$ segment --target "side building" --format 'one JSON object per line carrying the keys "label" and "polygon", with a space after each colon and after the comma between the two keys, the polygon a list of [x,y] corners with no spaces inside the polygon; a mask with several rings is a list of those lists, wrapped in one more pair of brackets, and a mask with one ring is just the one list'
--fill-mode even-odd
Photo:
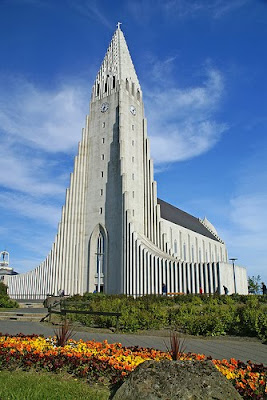
{"label": "side building", "polygon": [[0,252],[0,282],[5,283],[3,284],[7,285],[8,279],[11,276],[15,276],[19,274],[9,265],[9,253],[5,250]]}
{"label": "side building", "polygon": [[247,277],[245,268],[229,265],[226,247],[214,228],[207,219],[198,219],[157,198],[157,186],[154,176],[141,89],[123,33],[119,27],[114,34],[95,81],[92,91],[90,109],[78,148],[78,154],[75,158],[74,168],[66,194],[66,199],[54,244],[45,261],[32,271],[8,278],[9,295],[14,298],[44,298],[48,294],[55,294],[63,290],[67,294],[90,292],[121,293],[129,295],[161,294],[164,283],[169,293],[197,293],[201,290],[205,293],[223,292],[223,285],[228,286],[229,292],[247,293]]}

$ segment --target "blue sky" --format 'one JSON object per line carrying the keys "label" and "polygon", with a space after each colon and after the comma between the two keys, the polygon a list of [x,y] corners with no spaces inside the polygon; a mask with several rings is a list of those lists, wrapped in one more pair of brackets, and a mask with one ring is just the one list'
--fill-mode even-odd
{"label": "blue sky", "polygon": [[0,0],[0,133],[1,147],[0,170],[0,248],[10,251],[12,266],[19,272],[25,272],[35,267],[43,260],[50,249],[55,236],[69,179],[89,104],[91,88],[118,21],[122,22],[122,26],[142,88],[158,188],[158,196],[199,218],[207,217],[215,226],[222,239],[226,242],[230,257],[238,257],[238,264],[247,267],[248,275],[260,275],[267,283],[267,135],[267,79],[267,1],[261,0],[153,0],[120,1],[62,0]]}

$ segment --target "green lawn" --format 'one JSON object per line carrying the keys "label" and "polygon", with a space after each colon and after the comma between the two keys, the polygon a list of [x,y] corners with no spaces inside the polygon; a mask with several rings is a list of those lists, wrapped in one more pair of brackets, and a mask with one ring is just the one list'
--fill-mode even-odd
{"label": "green lawn", "polygon": [[110,394],[109,390],[103,386],[98,387],[94,386],[92,387],[85,381],[79,380],[67,375],[47,373],[31,371],[20,371],[22,370],[10,371],[2,370],[0,373],[0,399],[4,400],[79,400],[83,399],[90,400],[107,400]]}

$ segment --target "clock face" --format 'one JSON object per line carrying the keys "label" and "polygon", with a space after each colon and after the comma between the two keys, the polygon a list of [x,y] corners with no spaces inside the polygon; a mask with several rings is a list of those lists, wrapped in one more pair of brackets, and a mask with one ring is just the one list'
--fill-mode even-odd
{"label": "clock face", "polygon": [[136,108],[132,105],[131,104],[130,111],[135,117],[136,113]]}
{"label": "clock face", "polygon": [[102,113],[103,111],[103,113],[107,111],[109,108],[109,103],[105,102],[101,105],[100,109]]}

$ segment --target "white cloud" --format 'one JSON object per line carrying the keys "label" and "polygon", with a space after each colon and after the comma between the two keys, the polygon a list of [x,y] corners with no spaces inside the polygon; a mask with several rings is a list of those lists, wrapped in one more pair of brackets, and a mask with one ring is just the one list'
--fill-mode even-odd
{"label": "white cloud", "polygon": [[244,194],[238,196],[230,200],[229,227],[224,229],[223,235],[228,246],[229,255],[232,256],[238,257],[238,263],[247,267],[248,276],[256,275],[260,275],[263,280],[267,282],[266,254],[267,234],[266,228],[267,214],[267,193],[255,194]]}
{"label": "white cloud", "polygon": [[243,230],[251,235],[256,235],[257,241],[264,239],[267,245],[267,232],[266,228],[267,214],[267,193],[263,194],[252,193],[252,194],[241,195],[232,199],[231,202],[231,217],[232,221],[236,224]]}
{"label": "white cloud", "polygon": [[101,11],[99,7],[97,5],[95,0],[68,0],[69,5],[75,10],[79,12],[79,13],[92,20],[99,22],[108,28],[112,29],[114,27],[106,17],[103,11]]}
{"label": "white cloud", "polygon": [[162,62],[159,67],[155,68],[158,80],[158,84],[147,91],[146,102],[146,107],[149,126],[149,134],[151,138],[151,145],[152,157],[156,163],[174,162],[188,159],[199,155],[207,151],[211,148],[219,141],[222,134],[227,128],[227,124],[215,121],[215,114],[223,95],[224,87],[222,74],[217,70],[211,67],[207,71],[207,77],[201,85],[183,89],[176,87],[174,81],[171,88],[166,83],[164,77],[165,66]]}
{"label": "white cloud", "polygon": [[242,7],[251,2],[251,0],[189,0],[163,0],[165,1],[157,0],[136,0],[127,2],[127,7],[132,17],[134,17],[137,23],[140,23],[144,25],[149,23],[154,17],[156,13],[160,12],[162,17],[169,23],[174,20],[199,17],[199,15],[206,15],[214,19],[218,19]]}
{"label": "white cloud", "polygon": [[18,213],[20,216],[24,216],[34,220],[40,221],[52,226],[56,226],[60,219],[60,208],[56,206],[47,203],[34,200],[30,199],[29,196],[21,195],[13,193],[1,192],[0,195],[0,208],[5,208],[6,210],[10,210],[14,213]]}
{"label": "white cloud", "polygon": [[155,163],[159,163],[180,161],[192,158],[206,152],[216,144],[220,138],[221,134],[225,131],[226,126],[222,124],[217,124],[211,121],[205,121],[182,124],[178,127],[178,125],[162,127],[162,131],[166,136],[151,136],[152,155]]}
{"label": "white cloud", "polygon": [[22,144],[49,152],[68,152],[76,146],[81,134],[82,122],[84,122],[88,104],[88,89],[84,83],[64,84],[57,89],[45,90],[22,78],[13,78],[1,76],[0,79],[1,88],[0,99],[0,121],[1,131]]}
{"label": "white cloud", "polygon": [[1,148],[3,156],[0,159],[0,178],[1,186],[9,189],[38,196],[51,195],[56,196],[60,195],[64,192],[65,186],[60,183],[61,179],[58,175],[56,183],[49,178],[49,173],[51,169],[47,160],[41,156],[38,159],[36,156],[24,155],[22,149],[16,151],[13,149],[2,143],[2,148]]}
{"label": "white cloud", "polygon": [[231,0],[233,1],[225,0],[206,0],[208,1],[193,0],[189,1],[185,0],[169,0],[164,2],[162,6],[165,11],[169,16],[176,17],[194,17],[201,13],[205,13],[209,14],[214,18],[220,18],[224,16],[224,15],[242,7],[246,4],[252,0]]}

